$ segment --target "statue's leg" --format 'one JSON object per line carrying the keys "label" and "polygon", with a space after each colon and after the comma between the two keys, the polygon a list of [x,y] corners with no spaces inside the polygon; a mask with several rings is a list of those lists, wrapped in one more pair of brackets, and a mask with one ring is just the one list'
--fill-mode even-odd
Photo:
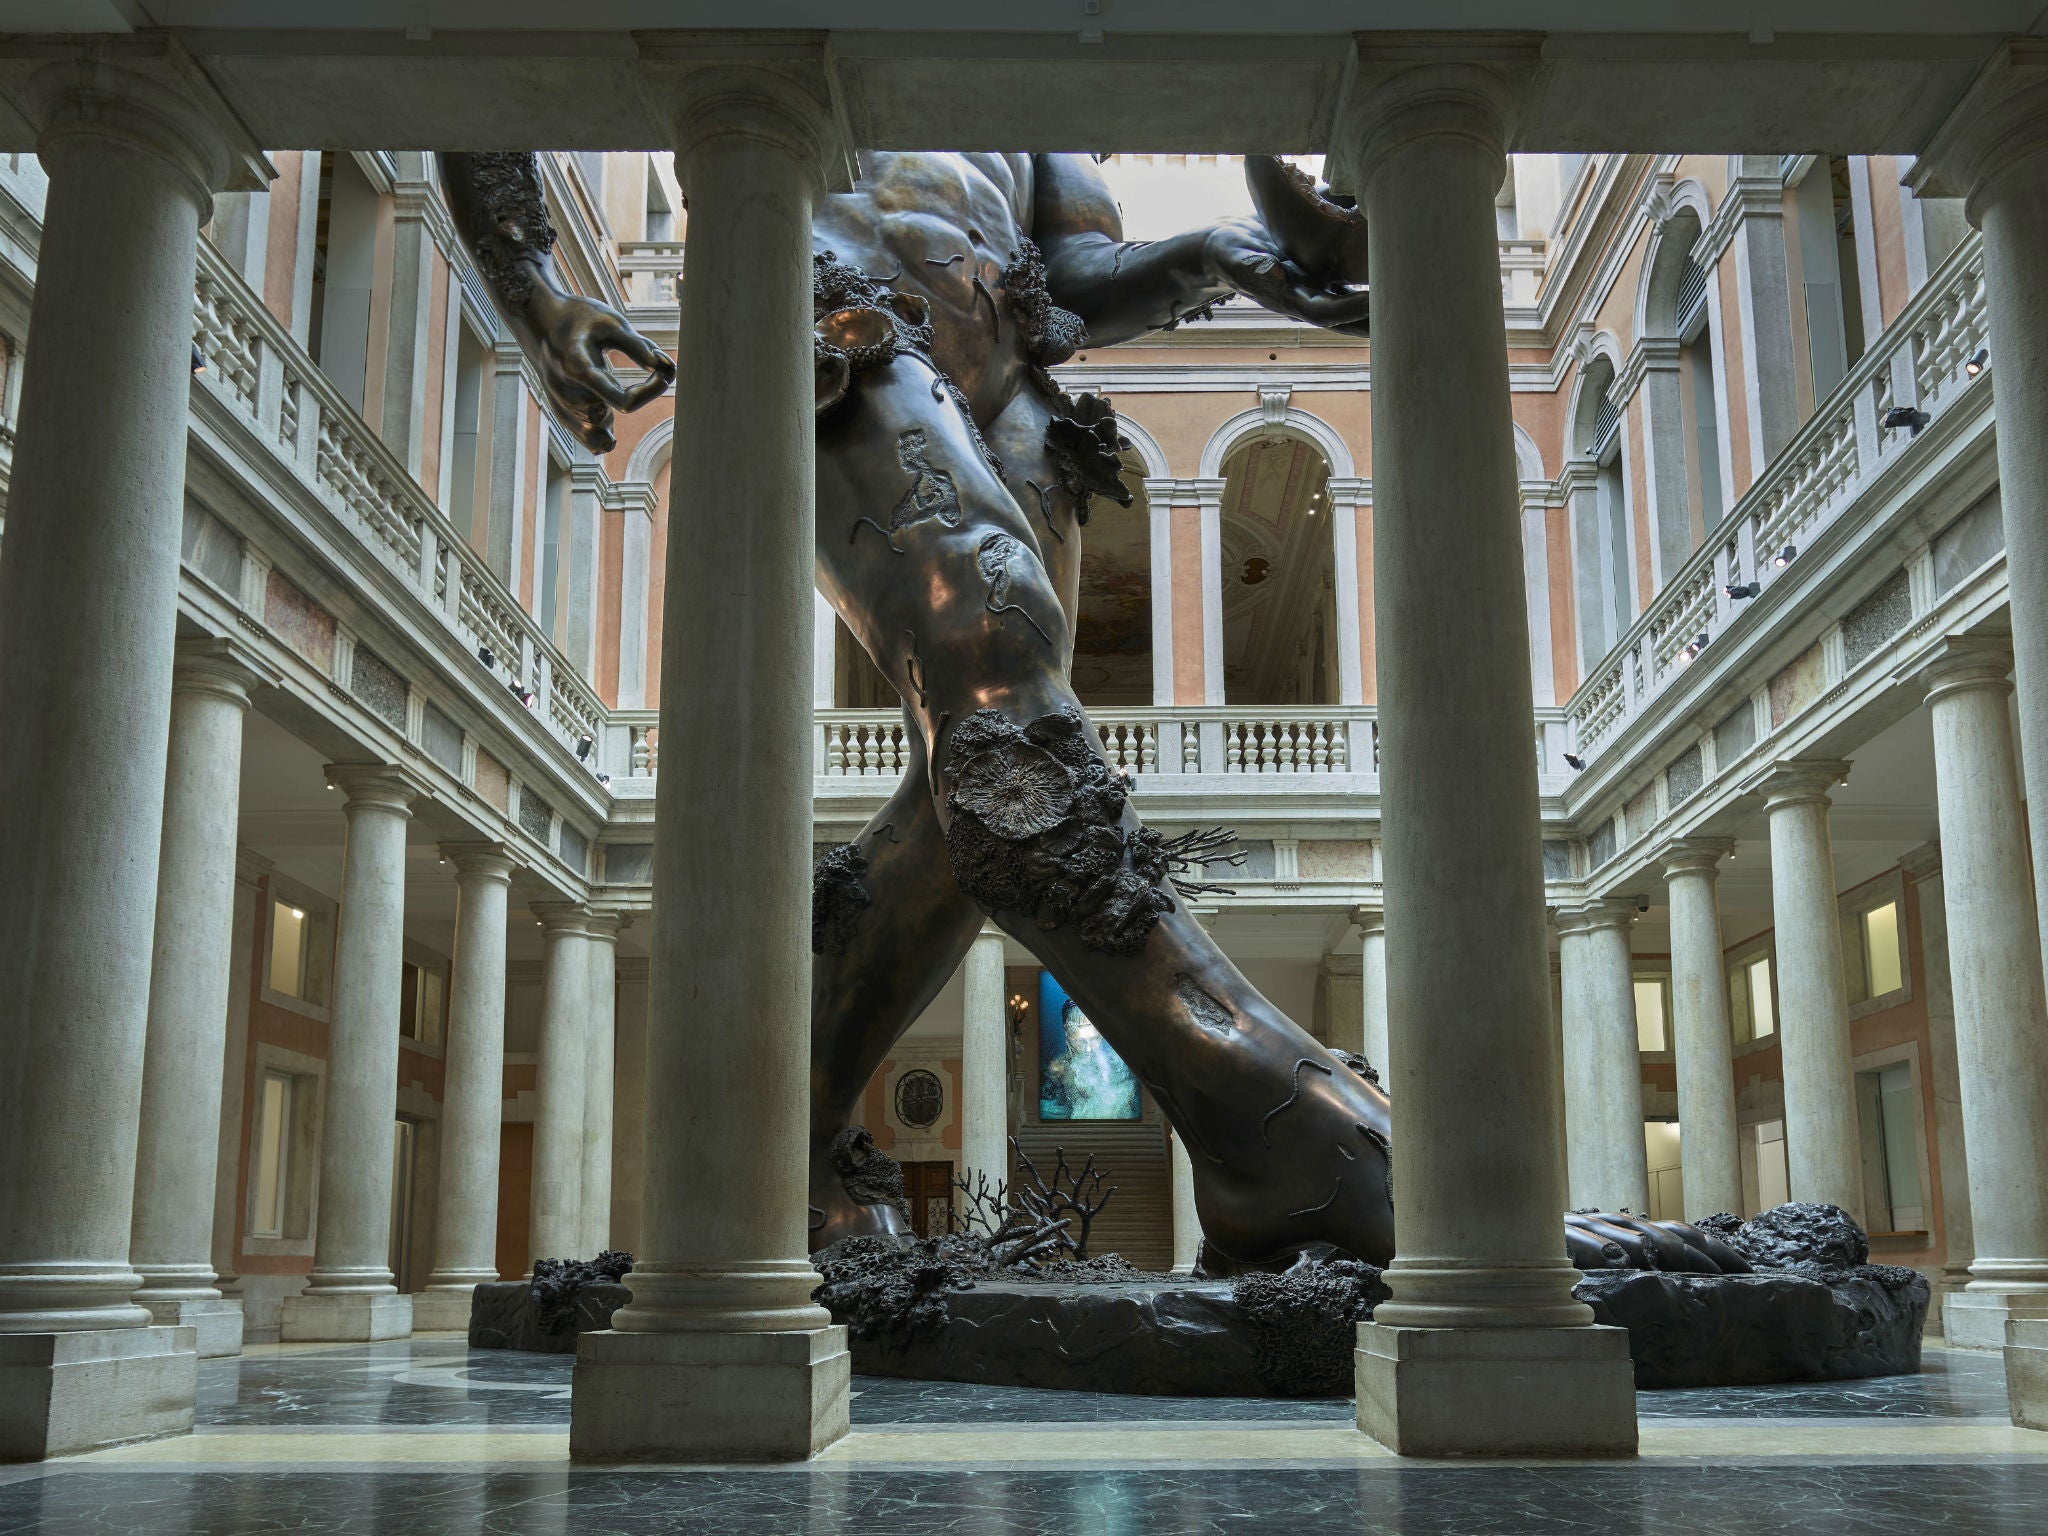
{"label": "statue's leg", "polygon": [[902,694],[931,751],[931,799],[957,883],[1049,967],[1165,1109],[1191,1149],[1200,1215],[1209,1241],[1236,1259],[1256,1262],[1325,1241],[1379,1264],[1393,1253],[1386,1100],[1256,992],[1162,879],[1159,845],[1127,807],[1065,678],[1069,623],[1041,554],[1040,531],[986,461],[972,429],[923,360],[904,357],[860,374],[847,398],[819,426],[818,532],[821,580],[850,627]]}
{"label": "statue's leg", "polygon": [[853,1199],[833,1161],[834,1143],[848,1127],[861,1121],[860,1096],[900,1037],[931,1002],[957,968],[983,922],[982,911],[960,892],[952,876],[942,831],[928,792],[924,739],[914,727],[907,734],[912,759],[898,788],[850,846],[857,858],[836,884],[821,878],[813,907],[810,1228],[814,1248],[848,1235],[908,1232],[909,1224],[894,1207]]}

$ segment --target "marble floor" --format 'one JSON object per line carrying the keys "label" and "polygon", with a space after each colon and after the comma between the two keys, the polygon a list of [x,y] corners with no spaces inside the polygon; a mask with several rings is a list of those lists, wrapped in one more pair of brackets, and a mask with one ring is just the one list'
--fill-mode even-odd
{"label": "marble floor", "polygon": [[1631,1462],[1402,1463],[1354,1430],[1349,1401],[1154,1399],[855,1378],[852,1436],[812,1463],[796,1467],[624,1470],[572,1467],[567,1460],[571,1359],[471,1351],[453,1336],[367,1346],[252,1346],[240,1360],[202,1362],[197,1433],[38,1466],[0,1468],[0,1536],[277,1536],[473,1533],[477,1536],[776,1536],[858,1530],[865,1536],[1119,1536],[1256,1531],[1434,1536],[1815,1531],[1983,1536],[2048,1533],[2048,1435],[2010,1427],[1998,1359],[1930,1348],[1920,1375],[1865,1382],[1640,1394],[1642,1454]]}

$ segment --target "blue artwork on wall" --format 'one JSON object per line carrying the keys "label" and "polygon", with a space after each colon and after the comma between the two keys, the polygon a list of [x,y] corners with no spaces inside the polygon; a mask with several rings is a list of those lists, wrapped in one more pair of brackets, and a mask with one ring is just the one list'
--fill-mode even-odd
{"label": "blue artwork on wall", "polygon": [[1139,1086],[1134,1074],[1050,973],[1041,971],[1039,982],[1040,1020],[1040,1119],[1046,1121],[1135,1121],[1141,1117]]}

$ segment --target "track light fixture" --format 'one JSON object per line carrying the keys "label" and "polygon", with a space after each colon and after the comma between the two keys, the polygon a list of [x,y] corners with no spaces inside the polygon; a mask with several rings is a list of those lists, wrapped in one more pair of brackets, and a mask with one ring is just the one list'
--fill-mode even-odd
{"label": "track light fixture", "polygon": [[196,376],[206,371],[206,362],[203,354],[195,341],[191,344],[190,371],[192,375]]}
{"label": "track light fixture", "polygon": [[575,754],[579,761],[587,760],[594,745],[594,737],[587,732],[579,735],[575,747]]}
{"label": "track light fixture", "polygon": [[1679,665],[1686,665],[1695,659],[1708,647],[1710,637],[1707,631],[1701,631],[1694,639],[1681,649],[1678,656]]}
{"label": "track light fixture", "polygon": [[1575,772],[1582,772],[1586,765],[1580,757],[1571,753],[1563,753],[1563,761]]}
{"label": "track light fixture", "polygon": [[530,709],[534,707],[536,700],[536,694],[517,680],[513,680],[507,684],[508,690],[526,706]]}
{"label": "track light fixture", "polygon": [[1964,370],[1967,377],[1974,378],[1981,374],[1988,365],[1989,357],[1988,346],[1980,346],[1966,361]]}
{"label": "track light fixture", "polygon": [[488,668],[495,669],[497,662],[494,652],[486,645],[479,645],[476,654],[480,662]]}
{"label": "track light fixture", "polygon": [[1798,553],[1796,545],[1787,543],[1775,558],[1773,562],[1776,567],[1781,568],[1788,566],[1796,558]]}
{"label": "track light fixture", "polygon": [[1880,424],[1886,430],[1908,429],[1911,434],[1915,435],[1928,424],[1931,418],[1927,412],[1911,406],[1897,405],[1887,411]]}
{"label": "track light fixture", "polygon": [[608,786],[611,782],[611,777],[608,773],[599,772],[596,776],[596,781],[602,786]]}
{"label": "track light fixture", "polygon": [[1731,600],[1744,601],[1759,596],[1761,589],[1761,582],[1754,581],[1747,583],[1731,583],[1725,586],[1724,591]]}

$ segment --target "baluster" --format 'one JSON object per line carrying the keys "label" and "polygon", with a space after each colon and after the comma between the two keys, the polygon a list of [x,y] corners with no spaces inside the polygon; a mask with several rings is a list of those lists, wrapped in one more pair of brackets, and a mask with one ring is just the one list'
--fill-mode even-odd
{"label": "baluster", "polygon": [[1225,724],[1227,750],[1225,769],[1226,774],[1246,771],[1244,767],[1244,723],[1233,721]]}
{"label": "baluster", "polygon": [[1157,725],[1149,722],[1143,726],[1140,741],[1140,755],[1139,772],[1147,774],[1156,773],[1158,758]]}
{"label": "baluster", "polygon": [[1310,726],[1312,759],[1310,772],[1315,773],[1327,773],[1329,769],[1329,744],[1330,728],[1328,722],[1318,721]]}
{"label": "baluster", "polygon": [[649,762],[649,752],[645,728],[635,727],[632,731],[632,737],[630,758],[631,762],[630,770],[631,776],[640,777],[648,776],[650,771]]}
{"label": "baluster", "polygon": [[1276,773],[1280,771],[1278,759],[1279,731],[1278,721],[1260,722],[1259,772],[1264,773]]}
{"label": "baluster", "polygon": [[1332,726],[1331,737],[1330,765],[1332,773],[1347,773],[1349,769],[1349,729],[1347,723],[1339,722]]}
{"label": "baluster", "polygon": [[901,723],[897,721],[890,728],[894,749],[894,754],[891,769],[892,776],[899,776],[907,770],[909,753],[907,732]]}
{"label": "baluster", "polygon": [[838,722],[831,722],[827,728],[826,772],[828,776],[844,776],[846,772],[846,750],[844,725]]}
{"label": "baluster", "polygon": [[1182,722],[1179,726],[1181,733],[1181,764],[1183,773],[1198,773],[1200,769],[1200,751],[1199,728],[1194,722]]}
{"label": "baluster", "polygon": [[877,774],[879,767],[879,754],[875,726],[864,723],[859,726],[862,764],[861,776],[871,777]]}

